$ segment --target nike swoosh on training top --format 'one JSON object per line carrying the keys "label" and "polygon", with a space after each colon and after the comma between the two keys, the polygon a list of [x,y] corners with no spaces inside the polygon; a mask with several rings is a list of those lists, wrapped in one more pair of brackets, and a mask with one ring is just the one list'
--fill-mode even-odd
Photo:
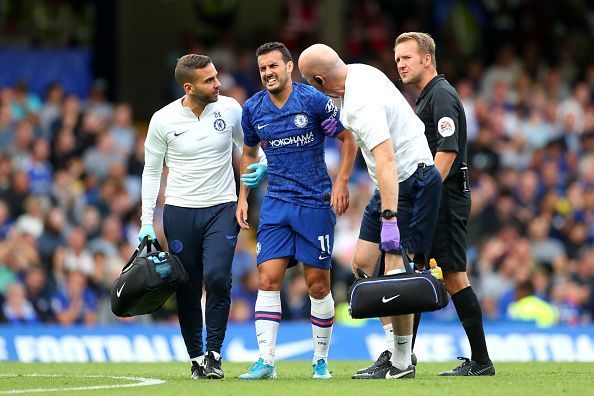
{"label": "nike swoosh on training top", "polygon": [[385,303],[386,303],[400,296],[401,295],[397,295],[389,298],[386,298],[384,295],[382,298],[382,302]]}
{"label": "nike swoosh on training top", "polygon": [[186,131],[178,132],[174,132],[174,136],[177,137],[189,131],[190,130],[184,130]]}
{"label": "nike swoosh on training top", "polygon": [[319,260],[324,260],[330,257],[331,256],[326,256],[320,255],[319,258]]}
{"label": "nike swoosh on training top", "polygon": [[120,289],[116,291],[116,294],[118,298],[119,298],[124,287],[126,283],[125,281],[120,288]]}
{"label": "nike swoosh on training top", "polygon": [[227,233],[226,238],[227,239],[229,240],[234,239],[238,237],[233,235],[228,235]]}
{"label": "nike swoosh on training top", "polygon": [[259,129],[259,130],[269,125],[270,124],[265,124],[263,125],[257,125],[257,129]]}

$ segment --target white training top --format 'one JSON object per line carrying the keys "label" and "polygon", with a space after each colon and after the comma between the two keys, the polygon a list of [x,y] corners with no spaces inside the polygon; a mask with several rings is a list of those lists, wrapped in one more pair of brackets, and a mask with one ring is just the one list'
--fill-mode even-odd
{"label": "white training top", "polygon": [[352,64],[347,66],[348,70],[345,85],[345,93],[341,100],[340,122],[348,129],[352,131],[365,159],[370,177],[377,187],[376,162],[370,150],[391,137],[396,159],[398,178],[398,182],[404,181],[416,171],[419,163],[433,166],[433,159],[424,132],[424,125],[400,92],[394,85],[379,69],[363,64]]}
{"label": "white training top", "polygon": [[151,119],[145,144],[145,163],[142,179],[142,224],[152,224],[155,205],[160,186],[160,181],[164,160],[169,169],[165,194],[165,204],[189,208],[199,208],[208,207],[237,200],[235,180],[232,165],[232,141],[241,152],[243,145],[243,131],[241,125],[242,108],[234,98],[219,96],[218,101],[207,105],[199,118],[187,107],[183,107],[181,97],[156,112]]}

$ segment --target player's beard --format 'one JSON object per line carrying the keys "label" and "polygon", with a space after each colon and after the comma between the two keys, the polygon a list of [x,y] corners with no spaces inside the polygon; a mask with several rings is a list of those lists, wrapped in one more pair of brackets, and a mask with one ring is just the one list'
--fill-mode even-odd
{"label": "player's beard", "polygon": [[191,95],[192,99],[194,102],[204,104],[204,105],[218,101],[218,97],[219,91],[218,88],[216,91],[212,92],[209,94],[204,93],[197,90],[196,93]]}

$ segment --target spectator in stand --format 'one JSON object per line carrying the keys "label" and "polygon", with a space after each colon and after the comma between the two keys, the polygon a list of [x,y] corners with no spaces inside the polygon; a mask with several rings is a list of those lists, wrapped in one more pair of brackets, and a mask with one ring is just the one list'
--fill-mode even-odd
{"label": "spectator in stand", "polygon": [[65,95],[64,90],[61,84],[57,82],[55,82],[48,85],[45,96],[45,102],[43,103],[39,112],[39,123],[44,137],[50,141],[53,139],[52,131],[52,125],[60,118]]}
{"label": "spectator in stand", "polygon": [[19,283],[13,283],[6,289],[5,300],[2,306],[3,314],[9,324],[14,325],[26,325],[37,324],[39,321],[35,310],[31,302],[26,299],[24,287]]}
{"label": "spectator in stand", "polygon": [[86,276],[90,275],[93,271],[93,266],[94,266],[91,254],[86,247],[86,238],[87,236],[83,228],[77,227],[71,230],[68,236],[68,241],[66,249],[64,253],[65,255],[65,260],[64,264],[67,271],[76,271],[80,272]]}
{"label": "spectator in stand", "polygon": [[55,313],[58,323],[63,325],[84,324],[88,325],[96,323],[97,296],[87,287],[87,278],[84,273],[74,270],[67,273],[66,289],[59,290],[52,296],[51,303],[52,308]]}

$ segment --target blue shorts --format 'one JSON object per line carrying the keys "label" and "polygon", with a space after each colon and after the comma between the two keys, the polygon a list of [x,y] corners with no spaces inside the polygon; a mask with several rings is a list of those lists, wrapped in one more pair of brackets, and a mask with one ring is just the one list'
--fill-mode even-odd
{"label": "blue shorts", "polygon": [[[406,247],[414,253],[429,255],[437,220],[442,188],[441,176],[435,165],[418,168],[408,179],[399,183],[399,190],[397,220],[401,238],[401,245]],[[381,222],[381,205],[380,192],[376,190],[364,212],[360,230],[359,239],[380,244]]]}
{"label": "blue shorts", "polygon": [[265,197],[260,210],[260,221],[257,236],[257,264],[276,258],[291,257],[308,265],[323,269],[331,269],[331,257],[334,239],[334,229],[336,218],[332,208],[313,208],[294,204],[270,197]]}

